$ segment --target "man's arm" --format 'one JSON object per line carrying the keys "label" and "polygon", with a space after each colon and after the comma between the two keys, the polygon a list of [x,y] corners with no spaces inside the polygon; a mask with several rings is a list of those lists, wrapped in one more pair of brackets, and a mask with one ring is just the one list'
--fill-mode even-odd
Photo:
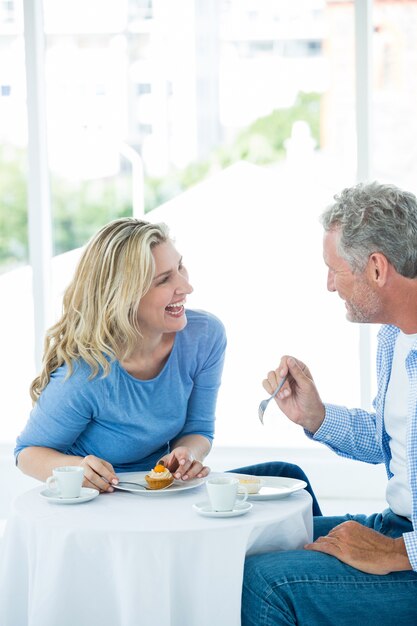
{"label": "man's arm", "polygon": [[344,407],[323,403],[317,389],[309,368],[301,361],[285,354],[281,359],[279,367],[274,371],[269,372],[267,378],[263,382],[264,388],[271,394],[276,388],[279,381],[283,376],[287,375],[287,380],[282,389],[275,399],[281,411],[293,422],[303,427],[307,436],[328,446],[340,455],[370,463],[380,463],[384,461],[383,452],[376,436],[376,414],[357,409],[350,410]]}
{"label": "man's arm", "polygon": [[394,539],[381,534],[354,521],[347,521],[333,528],[327,536],[318,538],[315,542],[304,546],[307,550],[319,551],[333,556],[345,563],[361,571],[372,574],[382,575],[397,571],[410,570],[412,569],[407,553],[403,537]]}

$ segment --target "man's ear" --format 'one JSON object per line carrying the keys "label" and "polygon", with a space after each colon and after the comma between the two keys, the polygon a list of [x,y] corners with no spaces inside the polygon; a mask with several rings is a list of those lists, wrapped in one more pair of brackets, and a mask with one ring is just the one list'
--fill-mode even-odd
{"label": "man's ear", "polygon": [[382,287],[386,282],[389,269],[389,263],[386,257],[382,253],[376,252],[369,255],[367,270],[369,279],[380,287]]}

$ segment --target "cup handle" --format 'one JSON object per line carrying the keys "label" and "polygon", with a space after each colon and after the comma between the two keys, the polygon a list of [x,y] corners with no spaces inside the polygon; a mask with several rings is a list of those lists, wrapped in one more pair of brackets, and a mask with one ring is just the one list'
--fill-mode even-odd
{"label": "cup handle", "polygon": [[50,491],[58,493],[59,489],[56,483],[57,482],[55,476],[49,476],[46,481],[47,486],[49,487]]}
{"label": "cup handle", "polygon": [[[244,485],[240,485],[239,490],[240,488],[240,493],[238,494],[237,501],[240,503],[242,503],[246,501],[248,497],[248,493],[247,489]],[[241,492],[243,491],[244,493]]]}

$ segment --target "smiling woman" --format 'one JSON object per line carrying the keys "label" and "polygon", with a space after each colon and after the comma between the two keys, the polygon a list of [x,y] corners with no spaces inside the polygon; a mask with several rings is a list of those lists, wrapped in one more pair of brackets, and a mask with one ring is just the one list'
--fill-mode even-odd
{"label": "smiling woman", "polygon": [[188,273],[182,263],[182,259],[171,242],[167,241],[154,248],[153,253],[156,274],[153,280],[151,289],[142,298],[138,308],[138,322],[142,335],[147,331],[150,335],[173,331],[183,330],[186,324],[185,309],[186,295],[194,291],[188,281]]}
{"label": "smiling woman", "polygon": [[85,469],[85,486],[113,492],[117,471],[148,470],[161,460],[177,479],[202,478],[210,471],[203,465],[213,437],[216,399],[222,371],[226,341],[223,325],[216,317],[201,311],[185,311],[186,296],[192,291],[186,270],[164,224],[153,224],[131,218],[121,218],[103,227],[88,244],[64,297],[63,313],[59,321],[47,332],[44,368],[32,384],[32,398],[35,404],[26,427],[19,437],[15,451],[19,468],[42,481],[59,465],[82,465]]}
{"label": "smiling woman", "polygon": [[141,338],[127,357],[122,359],[122,365],[132,376],[145,380],[156,377],[172,351],[175,338],[175,333],[184,329],[187,323],[187,319],[185,309],[186,295],[192,292],[192,288],[188,281],[188,274],[182,263],[182,259],[171,241],[167,240],[152,248],[152,254],[154,261],[154,271],[155,275],[150,288],[140,300],[137,313],[137,322]]}

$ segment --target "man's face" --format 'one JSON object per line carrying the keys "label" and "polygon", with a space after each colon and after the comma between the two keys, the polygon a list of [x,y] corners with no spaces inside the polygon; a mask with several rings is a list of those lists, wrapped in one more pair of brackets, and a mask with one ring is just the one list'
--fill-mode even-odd
{"label": "man's face", "polygon": [[347,319],[352,322],[368,323],[377,322],[379,314],[381,310],[381,302],[378,294],[374,289],[368,278],[367,268],[362,272],[358,273],[354,273],[347,262],[338,254],[337,249],[340,233],[338,229],[334,229],[324,233],[323,246],[323,253],[324,261],[328,268],[327,287],[329,291],[336,292],[345,303]]}

